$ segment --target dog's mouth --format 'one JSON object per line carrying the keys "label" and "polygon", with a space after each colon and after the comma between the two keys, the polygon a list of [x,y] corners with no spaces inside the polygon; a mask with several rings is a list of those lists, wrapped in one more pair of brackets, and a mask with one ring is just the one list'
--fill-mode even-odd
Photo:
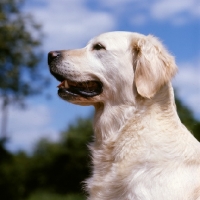
{"label": "dog's mouth", "polygon": [[81,97],[88,98],[96,96],[102,93],[103,89],[102,83],[99,81],[94,80],[82,81],[73,81],[68,79],[64,77],[63,76],[51,71],[52,75],[59,81],[62,82],[56,87],[60,88],[58,90],[58,95],[62,98],[68,100],[69,100],[72,98]]}
{"label": "dog's mouth", "polygon": [[102,86],[101,82],[97,81],[93,81],[77,82],[69,80],[63,80],[57,87],[59,88],[58,93],[59,96],[63,97],[63,95],[68,94],[75,96],[80,96],[86,98],[93,97],[100,94],[102,91]]}

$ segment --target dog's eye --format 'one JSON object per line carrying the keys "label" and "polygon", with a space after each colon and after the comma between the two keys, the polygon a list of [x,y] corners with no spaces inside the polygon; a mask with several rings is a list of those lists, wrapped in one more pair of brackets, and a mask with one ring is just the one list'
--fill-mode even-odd
{"label": "dog's eye", "polygon": [[102,44],[98,43],[93,46],[93,50],[106,50],[106,49]]}

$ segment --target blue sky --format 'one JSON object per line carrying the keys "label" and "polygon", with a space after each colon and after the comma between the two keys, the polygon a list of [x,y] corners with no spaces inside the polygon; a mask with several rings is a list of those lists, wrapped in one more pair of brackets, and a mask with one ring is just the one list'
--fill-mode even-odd
{"label": "blue sky", "polygon": [[[161,40],[172,54],[176,57],[176,61],[179,68],[179,72],[173,81],[175,87],[178,95],[185,104],[192,109],[196,117],[200,120],[200,17],[200,0],[154,0],[150,1],[146,0],[82,0],[27,0],[24,8],[24,12],[31,13],[37,22],[41,23],[43,27],[43,31],[45,35],[42,47],[46,55],[50,50],[79,48],[84,47],[89,39],[101,33],[115,30],[137,32],[145,34],[153,34]],[[44,136],[54,141],[58,140],[61,132],[71,123],[75,122],[77,117],[85,117],[91,115],[93,108],[76,106],[63,101],[57,96],[57,91],[56,87],[58,83],[49,73],[45,57],[41,67],[45,74],[51,78],[52,82],[45,92],[51,94],[51,100],[47,100],[42,96],[33,97],[27,100],[28,108],[25,110],[21,110],[15,107],[10,108],[9,125],[9,131],[10,141],[7,147],[13,151],[21,149],[31,151],[38,140]]]}

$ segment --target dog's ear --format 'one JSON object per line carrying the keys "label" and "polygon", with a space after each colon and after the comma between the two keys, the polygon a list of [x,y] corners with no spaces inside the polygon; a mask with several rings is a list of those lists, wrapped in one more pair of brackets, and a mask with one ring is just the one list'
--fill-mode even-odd
{"label": "dog's ear", "polygon": [[170,55],[165,48],[164,48],[159,40],[154,37],[150,35],[133,41],[133,53],[134,55],[133,62],[135,74],[134,79],[137,90],[138,93],[143,97],[148,98],[152,98],[156,93],[163,85],[171,80],[172,76],[176,73],[177,69],[173,56]]}

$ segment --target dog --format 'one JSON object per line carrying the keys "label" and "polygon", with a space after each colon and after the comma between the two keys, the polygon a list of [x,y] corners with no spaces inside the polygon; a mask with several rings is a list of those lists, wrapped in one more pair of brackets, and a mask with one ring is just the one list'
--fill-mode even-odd
{"label": "dog", "polygon": [[109,32],[91,39],[85,48],[73,50],[51,51],[48,55],[48,63],[51,73],[57,80],[61,82],[58,88],[58,95],[63,99],[72,103],[80,105],[92,105],[95,107],[94,126],[94,142],[89,146],[92,156],[92,163],[93,165],[91,179],[86,180],[86,189],[88,193],[88,200],[200,200],[200,144],[186,128],[181,122],[178,116],[174,99],[174,94],[171,82],[172,77],[176,74],[177,68],[174,57],[171,55],[157,38],[151,35],[146,36],[138,33],[124,32]]}

